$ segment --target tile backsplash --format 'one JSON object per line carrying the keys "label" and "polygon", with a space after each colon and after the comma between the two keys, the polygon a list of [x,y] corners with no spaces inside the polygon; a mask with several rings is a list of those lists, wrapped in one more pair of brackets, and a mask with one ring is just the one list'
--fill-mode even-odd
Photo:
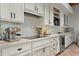
{"label": "tile backsplash", "polygon": [[14,23],[6,22],[0,22],[1,26],[1,32],[3,33],[5,30],[5,28],[10,27],[18,26],[22,25],[18,23]]}

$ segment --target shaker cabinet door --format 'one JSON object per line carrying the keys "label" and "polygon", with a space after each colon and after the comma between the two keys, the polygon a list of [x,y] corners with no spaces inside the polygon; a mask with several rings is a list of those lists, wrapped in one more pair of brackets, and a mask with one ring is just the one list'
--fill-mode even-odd
{"label": "shaker cabinet door", "polygon": [[44,15],[45,13],[44,18],[44,24],[49,25],[49,21],[50,23],[49,19],[50,15],[49,17],[49,4],[45,4],[45,8]]}
{"label": "shaker cabinet door", "polygon": [[24,4],[22,3],[11,3],[10,6],[10,10],[12,14],[11,18],[12,16],[12,20],[10,21],[21,23],[25,22],[24,21]]}
{"label": "shaker cabinet door", "polygon": [[39,50],[33,51],[33,56],[41,56],[42,54],[42,49],[37,49]]}
{"label": "shaker cabinet door", "polygon": [[37,3],[37,6],[36,11],[41,14],[44,15],[44,4],[40,3]]}
{"label": "shaker cabinet door", "polygon": [[14,11],[13,15],[14,21],[15,19],[17,23],[18,22],[23,23],[24,21],[24,4],[22,3],[14,3],[13,8],[14,6]]}
{"label": "shaker cabinet door", "polygon": [[26,3],[25,2],[24,7],[25,10],[34,11],[36,10],[36,3]]}
{"label": "shaker cabinet door", "polygon": [[5,20],[8,19],[6,20],[11,19],[11,15],[10,8],[10,3],[1,3],[0,6],[1,12],[0,10],[2,20]]}
{"label": "shaker cabinet door", "polygon": [[50,46],[45,46],[47,47],[42,48],[42,56],[51,56]]}

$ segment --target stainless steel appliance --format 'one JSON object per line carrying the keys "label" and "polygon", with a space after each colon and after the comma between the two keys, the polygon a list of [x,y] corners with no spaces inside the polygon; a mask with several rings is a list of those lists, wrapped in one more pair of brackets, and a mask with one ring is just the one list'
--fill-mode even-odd
{"label": "stainless steel appliance", "polygon": [[62,52],[65,48],[65,35],[60,35],[60,52]]}
{"label": "stainless steel appliance", "polygon": [[20,31],[20,28],[16,27],[9,27],[5,29],[5,39],[4,40],[8,41],[12,41],[16,40],[16,36],[18,35],[17,32]]}

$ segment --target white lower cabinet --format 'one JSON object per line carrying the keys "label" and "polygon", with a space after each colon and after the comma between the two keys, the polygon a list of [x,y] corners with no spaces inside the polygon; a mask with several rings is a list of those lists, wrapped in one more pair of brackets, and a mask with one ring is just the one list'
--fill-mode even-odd
{"label": "white lower cabinet", "polygon": [[67,33],[65,36],[65,48],[68,47],[72,42],[73,44],[73,38],[71,33]]}
{"label": "white lower cabinet", "polygon": [[12,46],[8,46],[1,48],[0,53],[0,55],[5,56],[32,56],[30,55],[37,56],[52,56],[53,55],[54,56],[58,54],[60,50],[60,44],[59,46],[60,41],[59,43],[59,37],[58,36],[56,37],[44,38],[39,40],[28,42],[30,43],[26,43],[16,44]]}
{"label": "white lower cabinet", "polygon": [[45,45],[49,43],[50,43],[50,38],[42,38],[42,39],[35,41],[32,42],[33,49],[34,48],[35,48],[39,47],[43,45]]}
{"label": "white lower cabinet", "polygon": [[21,44],[9,47],[3,48],[2,49],[2,56],[14,56],[22,53],[31,49],[31,44],[29,42],[28,44],[24,43],[26,44]]}
{"label": "white lower cabinet", "polygon": [[[61,51],[58,50],[60,50],[58,45],[54,46],[51,46],[51,53],[54,57],[56,55]],[[56,42],[56,44],[57,44],[57,43]]]}
{"label": "white lower cabinet", "polygon": [[57,55],[60,51],[60,43],[58,35],[57,37],[53,37],[52,39],[51,46],[51,53],[53,56]]}
{"label": "white lower cabinet", "polygon": [[45,46],[47,47],[44,47],[35,51],[33,51],[33,56],[50,56],[51,55],[50,50],[50,46]]}
{"label": "white lower cabinet", "polygon": [[54,48],[52,45],[51,49],[51,53],[53,57],[54,56],[57,54],[57,50],[55,46]]}
{"label": "white lower cabinet", "polygon": [[39,50],[33,51],[33,56],[42,56],[42,49],[37,49]]}
{"label": "white lower cabinet", "polygon": [[48,46],[43,48],[42,49],[42,56],[50,56],[51,54],[50,50],[50,46]]}

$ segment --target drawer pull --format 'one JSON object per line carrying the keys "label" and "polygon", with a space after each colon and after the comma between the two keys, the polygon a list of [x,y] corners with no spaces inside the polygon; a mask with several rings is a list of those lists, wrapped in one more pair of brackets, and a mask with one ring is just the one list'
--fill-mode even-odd
{"label": "drawer pull", "polygon": [[19,51],[23,49],[21,48],[20,48],[16,50],[18,50]]}

